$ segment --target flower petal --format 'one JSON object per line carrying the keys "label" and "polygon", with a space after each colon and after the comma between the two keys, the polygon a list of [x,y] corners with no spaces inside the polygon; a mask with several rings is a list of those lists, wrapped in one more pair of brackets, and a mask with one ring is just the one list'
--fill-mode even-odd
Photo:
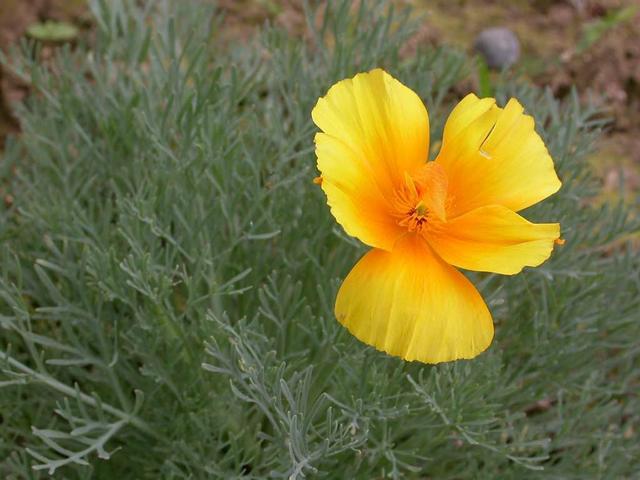
{"label": "flower petal", "polygon": [[365,174],[359,162],[359,156],[340,141],[323,133],[317,133],[315,140],[319,168],[322,173],[321,187],[327,196],[327,201],[334,216],[348,234],[358,238],[365,244],[390,251],[396,238],[404,232],[393,215],[393,208],[377,186],[373,177]]}
{"label": "flower petal", "polygon": [[512,97],[503,110],[495,105],[495,100],[489,98],[479,99],[471,93],[461,101],[451,113],[445,127],[442,147],[435,161],[444,166],[449,182],[449,202],[448,216],[454,217],[481,206],[497,204],[518,211],[534,204],[554,193],[560,188],[561,184],[555,172],[553,162],[541,138],[535,131],[535,123],[533,117],[523,114],[523,107]]}
{"label": "flower petal", "polygon": [[440,259],[420,236],[409,234],[399,239],[392,252],[375,249],[367,253],[356,265],[345,279],[338,293],[335,309],[337,319],[358,339],[378,349],[407,360],[416,360],[428,363],[436,363],[474,357],[486,349],[493,339],[493,326],[491,316],[478,291],[461,273]]}
{"label": "flower petal", "polygon": [[348,233],[375,247],[391,250],[393,243],[401,231],[393,219],[389,219],[392,209],[389,204],[395,190],[401,186],[407,172],[411,172],[418,168],[427,160],[429,135],[429,128],[427,112],[420,98],[411,90],[382,70],[378,69],[339,82],[330,89],[325,97],[320,98],[312,113],[313,120],[323,132],[316,135],[316,151],[319,169],[323,177],[322,187],[327,195],[329,204],[336,219]]}
{"label": "flower petal", "polygon": [[550,224],[533,224],[504,206],[492,205],[475,209],[440,225],[432,231],[427,231],[427,240],[437,253],[447,262],[458,267],[470,270],[492,272],[503,274],[516,274],[526,266],[538,266],[550,257],[556,239],[560,237],[560,225],[556,223]]}

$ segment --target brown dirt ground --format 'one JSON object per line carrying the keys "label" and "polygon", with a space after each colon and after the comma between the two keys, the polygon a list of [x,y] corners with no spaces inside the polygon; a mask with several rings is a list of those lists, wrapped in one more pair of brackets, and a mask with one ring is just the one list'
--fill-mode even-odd
{"label": "brown dirt ground", "polygon": [[[601,175],[605,192],[617,193],[620,177],[624,177],[627,193],[633,202],[640,190],[640,41],[640,2],[635,0],[513,0],[508,2],[497,0],[389,0],[396,5],[412,7],[414,16],[420,19],[421,27],[405,48],[404,54],[410,55],[418,45],[448,43],[469,51],[475,36],[482,29],[491,26],[507,26],[517,34],[521,42],[522,54],[518,67],[536,84],[550,87],[558,97],[564,97],[574,84],[582,94],[598,102],[612,120],[611,128],[591,159]],[[250,36],[268,19],[295,34],[303,35],[305,22],[300,0],[219,0],[218,4],[225,12],[224,34],[229,41]],[[0,0],[0,49],[5,50],[20,39],[28,26],[35,22],[50,19],[70,22],[84,29],[90,29],[84,0]],[[12,106],[28,93],[28,88],[0,69],[0,149],[7,133],[18,133],[19,126],[12,114]],[[589,25],[599,21],[615,10],[636,5],[635,17],[618,24],[603,35],[589,48],[582,52],[576,48]],[[55,46],[45,46],[45,54],[49,53]]]}
{"label": "brown dirt ground", "polygon": [[[0,0],[0,49],[5,52],[23,37],[27,28],[34,23],[47,20],[52,20],[69,22],[81,27],[87,25],[87,13],[85,0]],[[22,100],[28,92],[28,88],[9,75],[0,64],[0,150],[3,146],[7,133],[19,133],[19,126],[12,113],[14,104]],[[51,54],[53,46],[45,46],[42,53],[46,56]]]}

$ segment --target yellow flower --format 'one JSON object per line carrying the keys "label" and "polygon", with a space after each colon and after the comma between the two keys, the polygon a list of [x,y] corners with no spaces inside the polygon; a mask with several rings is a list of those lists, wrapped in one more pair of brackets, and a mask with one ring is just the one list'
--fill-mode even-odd
{"label": "yellow flower", "polygon": [[435,161],[428,161],[429,125],[427,112],[418,95],[379,68],[336,83],[313,109],[312,118],[321,131],[315,138],[317,165],[322,175],[316,180],[326,194],[332,214],[347,232],[373,248],[361,258],[343,282],[336,299],[335,312],[337,319],[361,341],[403,359],[434,363],[474,357],[489,347],[493,337],[493,323],[489,310],[475,287],[456,268],[513,275],[527,266],[538,266],[548,258],[560,233],[560,224],[534,224],[515,213],[540,201],[557,191],[561,185],[546,147],[534,128],[534,118],[523,114],[523,107],[512,98],[503,109],[496,106],[494,99],[467,95],[454,109],[446,122],[440,151]]}

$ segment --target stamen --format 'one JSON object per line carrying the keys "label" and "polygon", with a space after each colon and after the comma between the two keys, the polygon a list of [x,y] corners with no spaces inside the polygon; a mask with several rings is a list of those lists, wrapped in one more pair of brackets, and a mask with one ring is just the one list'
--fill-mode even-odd
{"label": "stamen", "polygon": [[411,232],[421,231],[426,228],[436,227],[432,223],[437,223],[444,219],[444,204],[442,206],[442,213],[438,209],[438,202],[445,202],[446,190],[446,178],[438,166],[433,163],[428,163],[419,171],[412,176],[405,173],[404,180],[395,192],[392,201],[394,215],[398,224]]}

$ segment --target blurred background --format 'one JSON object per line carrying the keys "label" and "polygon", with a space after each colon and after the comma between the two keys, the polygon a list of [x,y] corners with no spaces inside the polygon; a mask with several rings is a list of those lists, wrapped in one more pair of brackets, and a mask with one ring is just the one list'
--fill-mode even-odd
{"label": "blurred background", "polygon": [[[632,0],[513,0],[508,2],[493,0],[390,0],[399,7],[411,7],[413,16],[420,19],[420,27],[404,48],[402,55],[411,56],[421,44],[449,44],[468,52],[476,51],[484,54],[496,70],[506,69],[528,78],[537,85],[546,86],[559,98],[566,97],[575,86],[582,99],[595,102],[611,122],[605,136],[590,159],[602,180],[604,197],[624,196],[633,201],[640,187],[640,1]],[[5,50],[25,37],[39,40],[43,45],[42,58],[45,62],[55,48],[90,37],[93,29],[85,0],[1,0],[0,5],[0,48]],[[230,44],[249,39],[260,25],[271,22],[284,27],[295,35],[304,35],[304,3],[300,0],[220,0],[216,3],[225,14],[225,36]],[[28,94],[28,86],[0,71],[0,148],[7,133],[20,131],[12,114],[13,106]],[[483,75],[497,75],[481,70],[456,88],[461,96],[470,90],[479,91]]]}

